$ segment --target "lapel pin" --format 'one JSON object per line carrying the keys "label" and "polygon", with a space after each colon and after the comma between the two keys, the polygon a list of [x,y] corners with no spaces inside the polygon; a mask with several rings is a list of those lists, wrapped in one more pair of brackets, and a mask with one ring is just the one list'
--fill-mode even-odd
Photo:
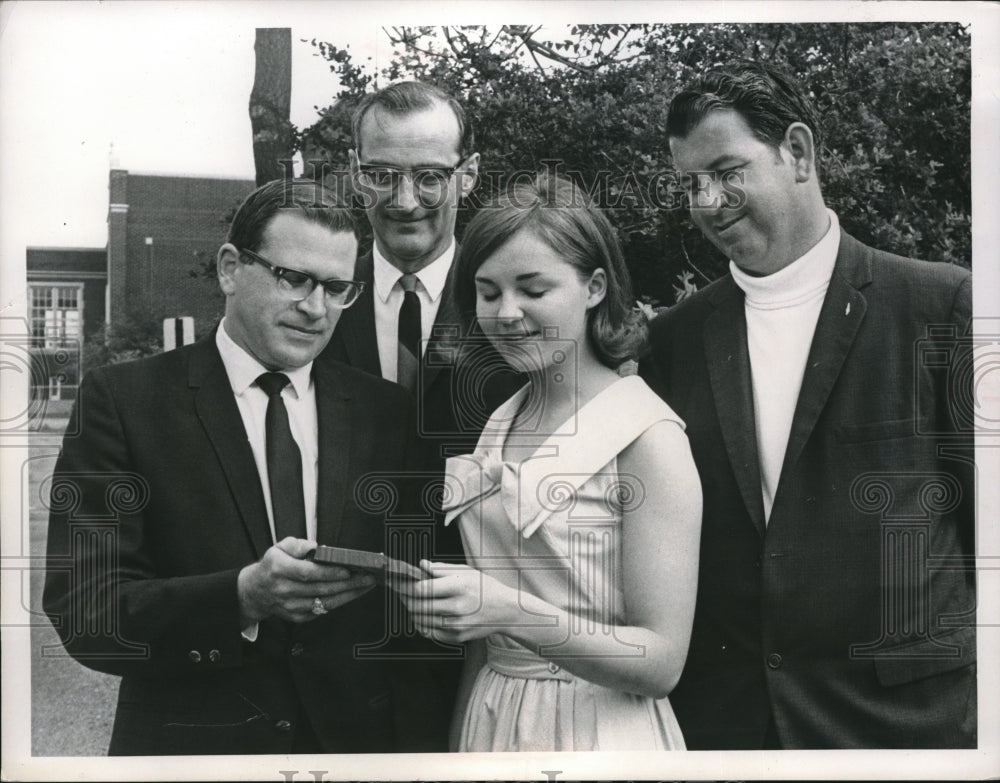
{"label": "lapel pin", "polygon": [[851,306],[850,302],[848,302],[846,306],[845,312],[845,316],[849,315],[850,314]]}

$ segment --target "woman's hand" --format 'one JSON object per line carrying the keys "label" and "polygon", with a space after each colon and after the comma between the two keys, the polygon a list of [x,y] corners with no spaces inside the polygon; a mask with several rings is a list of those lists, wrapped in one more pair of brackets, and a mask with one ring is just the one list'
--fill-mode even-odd
{"label": "woman's hand", "polygon": [[397,591],[413,618],[417,629],[422,635],[444,643],[461,643],[504,630],[515,621],[519,604],[517,591],[503,584],[494,578],[468,566],[425,561],[420,562],[420,567],[430,575],[428,579],[412,582],[393,582],[391,586]]}

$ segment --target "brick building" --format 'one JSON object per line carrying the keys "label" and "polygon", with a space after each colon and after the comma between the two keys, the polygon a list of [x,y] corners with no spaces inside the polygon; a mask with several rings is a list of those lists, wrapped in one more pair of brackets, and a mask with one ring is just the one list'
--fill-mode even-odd
{"label": "brick building", "polygon": [[193,316],[196,332],[199,336],[209,330],[223,313],[223,298],[216,284],[198,273],[211,261],[226,235],[229,219],[241,201],[255,186],[253,180],[138,174],[113,168],[109,180],[108,243],[106,248],[58,248],[28,247],[26,263],[33,353],[38,359],[32,382],[34,395],[47,398],[72,398],[78,381],[79,347],[104,325],[158,322],[167,317]]}
{"label": "brick building", "polygon": [[118,169],[110,171],[107,262],[108,276],[109,322],[114,323],[127,316],[139,319],[194,316],[197,333],[201,333],[221,316],[223,303],[218,287],[202,277],[192,277],[190,273],[212,259],[225,238],[229,219],[239,204],[255,187],[253,180],[242,180],[135,174]]}
{"label": "brick building", "polygon": [[31,340],[33,396],[48,399],[59,399],[72,395],[79,380],[79,349],[83,342],[94,335],[106,321],[107,254],[105,249],[28,247],[26,257],[26,270]]}

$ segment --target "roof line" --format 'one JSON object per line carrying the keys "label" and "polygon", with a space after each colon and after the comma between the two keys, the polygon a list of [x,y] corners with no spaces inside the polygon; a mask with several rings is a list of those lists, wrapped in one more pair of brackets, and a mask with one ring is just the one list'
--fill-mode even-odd
{"label": "roof line", "polygon": [[130,176],[143,176],[184,179],[201,179],[224,180],[239,182],[255,183],[255,178],[253,175],[239,176],[216,174],[182,173],[124,169],[111,169],[110,172],[122,172]]}
{"label": "roof line", "polygon": [[101,247],[60,246],[48,246],[28,245],[25,250],[56,251],[74,251],[95,252],[99,252],[103,253],[107,251],[107,246]]}

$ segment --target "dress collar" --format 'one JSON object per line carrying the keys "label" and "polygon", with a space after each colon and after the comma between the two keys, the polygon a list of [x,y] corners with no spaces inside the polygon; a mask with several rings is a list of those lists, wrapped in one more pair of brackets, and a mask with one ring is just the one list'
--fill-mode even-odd
{"label": "dress collar", "polygon": [[[474,453],[449,458],[446,465],[443,507],[446,526],[465,511],[497,492],[507,519],[524,538],[532,536],[552,513],[563,508],[567,498],[652,422],[661,418],[672,418],[683,427],[680,421],[638,376],[629,376],[616,381],[597,394],[547,437],[531,456],[519,462],[502,461],[503,446],[517,413],[528,398],[529,386],[524,386],[490,417]],[[571,443],[569,435],[580,438]]]}

